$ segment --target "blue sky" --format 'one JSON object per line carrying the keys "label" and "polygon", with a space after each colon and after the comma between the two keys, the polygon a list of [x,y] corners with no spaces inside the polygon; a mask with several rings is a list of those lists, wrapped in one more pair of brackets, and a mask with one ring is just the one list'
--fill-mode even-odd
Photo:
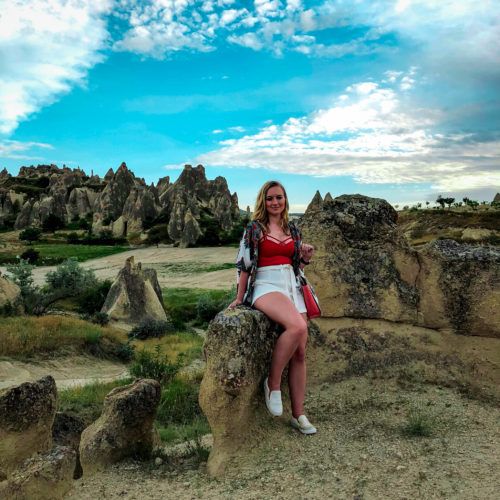
{"label": "blue sky", "polygon": [[22,165],[46,163],[76,167],[101,175],[125,161],[135,174],[151,183],[168,174],[174,181],[185,163],[205,165],[208,178],[224,175],[232,192],[237,191],[242,209],[253,204],[259,185],[273,177],[283,182],[288,189],[292,210],[303,211],[317,189],[323,194],[362,193],[402,205],[434,199],[440,194],[491,201],[500,184],[500,1],[410,0],[379,1],[341,0],[154,0],[147,2],[128,0],[0,0],[0,166],[15,174]]}

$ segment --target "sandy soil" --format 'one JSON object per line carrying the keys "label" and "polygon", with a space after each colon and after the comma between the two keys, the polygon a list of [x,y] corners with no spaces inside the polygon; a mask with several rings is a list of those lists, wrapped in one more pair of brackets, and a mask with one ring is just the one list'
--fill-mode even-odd
{"label": "sandy soil", "polygon": [[124,364],[85,356],[75,356],[50,360],[28,362],[14,361],[0,361],[0,389],[21,384],[28,381],[33,381],[47,375],[53,375],[58,389],[65,389],[74,386],[80,386],[95,382],[107,382],[128,376],[128,370]]}
{"label": "sandy soil", "polygon": [[[236,275],[235,269],[228,269],[210,272],[200,272],[206,267],[235,262],[238,248],[228,247],[218,247],[212,248],[208,247],[183,249],[163,246],[158,247],[140,248],[106,257],[89,260],[81,264],[84,269],[93,269],[98,279],[115,279],[127,258],[134,256],[136,262],[141,262],[144,268],[153,268],[157,270],[160,286],[170,288],[181,287],[215,289],[228,289],[235,283]],[[40,286],[44,284],[47,272],[55,270],[55,266],[43,266],[34,269],[33,276],[35,283]],[[5,271],[5,267],[0,267],[2,275]],[[172,264],[179,264],[173,267]]]}

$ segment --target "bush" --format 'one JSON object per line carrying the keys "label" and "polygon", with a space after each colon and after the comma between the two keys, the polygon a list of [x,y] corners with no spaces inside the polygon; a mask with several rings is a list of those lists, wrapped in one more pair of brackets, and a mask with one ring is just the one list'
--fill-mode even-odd
{"label": "bush", "polygon": [[47,273],[46,277],[46,281],[51,291],[56,291],[60,292],[65,296],[80,296],[88,289],[96,286],[98,282],[93,271],[83,269],[75,259],[68,259],[59,265],[55,271]]}
{"label": "bush", "polygon": [[18,309],[10,300],[7,300],[5,304],[2,306],[0,306],[0,316],[3,317],[10,317],[15,316],[19,314]]}
{"label": "bush", "polygon": [[129,368],[130,374],[139,378],[151,378],[163,383],[168,383],[177,373],[181,365],[177,362],[173,364],[169,362],[168,358],[162,355],[160,346],[157,345],[154,353],[144,350],[139,351],[136,355],[136,359],[131,364]]}
{"label": "bush", "polygon": [[66,235],[66,239],[68,244],[77,244],[79,241],[79,236],[76,232],[72,232]]}
{"label": "bush", "polygon": [[174,329],[173,325],[167,321],[157,320],[151,318],[147,318],[129,332],[127,334],[128,338],[132,340],[137,339],[144,340],[150,338],[158,338],[163,336],[168,333],[172,333]]}
{"label": "bush", "polygon": [[99,312],[102,308],[112,284],[111,280],[104,280],[106,281],[99,282],[94,286],[87,288],[81,295],[78,300],[79,310],[82,313],[90,315]]}
{"label": "bush", "polygon": [[42,233],[41,229],[37,228],[28,228],[20,232],[19,237],[20,241],[25,241],[29,244],[33,243],[35,241],[39,241],[40,237]]}
{"label": "bush", "polygon": [[97,312],[96,312],[90,316],[90,321],[101,326],[106,326],[109,322],[109,316],[105,313],[99,311]]}
{"label": "bush", "polygon": [[22,253],[21,255],[21,259],[26,261],[30,264],[35,264],[39,257],[40,253],[36,250],[32,248],[29,248],[29,249]]}

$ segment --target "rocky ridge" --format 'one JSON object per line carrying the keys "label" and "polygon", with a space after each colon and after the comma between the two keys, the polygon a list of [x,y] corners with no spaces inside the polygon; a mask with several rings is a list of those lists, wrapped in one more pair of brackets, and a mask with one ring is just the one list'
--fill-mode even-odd
{"label": "rocky ridge", "polygon": [[110,230],[118,237],[144,232],[158,219],[168,225],[168,235],[171,240],[185,247],[194,244],[204,233],[204,219],[214,220],[223,231],[229,231],[240,219],[237,194],[229,191],[226,180],[220,176],[213,180],[207,180],[204,167],[187,165],[177,180],[171,184],[169,177],[160,178],[157,184],[147,185],[143,178],[137,178],[124,162],[115,173],[111,168],[103,178],[92,173],[89,177],[82,169],[59,168],[55,165],[42,165],[21,168],[17,176],[12,176],[4,169],[0,174],[0,226],[21,229],[29,226],[40,227],[50,214],[54,215],[66,223],[77,218],[92,217],[92,231],[98,232],[104,229]]}

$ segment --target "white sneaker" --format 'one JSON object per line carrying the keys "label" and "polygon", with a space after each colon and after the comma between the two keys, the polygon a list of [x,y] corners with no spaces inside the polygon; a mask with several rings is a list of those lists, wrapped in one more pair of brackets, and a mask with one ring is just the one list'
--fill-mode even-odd
{"label": "white sneaker", "polygon": [[305,415],[300,415],[296,420],[292,415],[291,420],[291,425],[302,433],[305,434],[313,434],[317,432],[317,429],[310,423]]}
{"label": "white sneaker", "polygon": [[282,402],[281,397],[281,391],[270,391],[268,384],[268,378],[266,378],[264,382],[264,389],[266,405],[270,413],[274,416],[281,416],[283,412]]}

